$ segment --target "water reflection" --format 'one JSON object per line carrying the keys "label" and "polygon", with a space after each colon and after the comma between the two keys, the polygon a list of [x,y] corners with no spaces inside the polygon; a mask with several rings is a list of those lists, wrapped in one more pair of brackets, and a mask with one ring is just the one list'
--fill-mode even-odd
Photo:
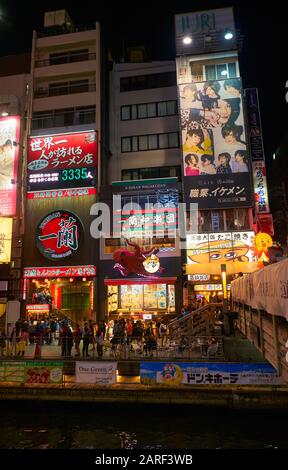
{"label": "water reflection", "polygon": [[251,448],[288,448],[288,439],[282,430],[286,427],[288,412],[270,412],[232,411],[216,409],[198,408],[187,406],[125,405],[97,404],[29,403],[0,403],[0,448],[21,449],[161,449],[176,448],[180,449]]}

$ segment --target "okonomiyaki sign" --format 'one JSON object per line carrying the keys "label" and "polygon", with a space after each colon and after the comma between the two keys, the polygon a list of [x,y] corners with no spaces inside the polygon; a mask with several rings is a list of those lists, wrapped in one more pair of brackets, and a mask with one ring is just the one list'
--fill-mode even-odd
{"label": "okonomiyaki sign", "polygon": [[39,250],[43,256],[51,260],[63,259],[71,256],[77,252],[83,238],[83,228],[81,220],[73,213],[61,210],[60,211],[56,211],[49,214],[41,221],[37,229],[36,238],[36,243]]}

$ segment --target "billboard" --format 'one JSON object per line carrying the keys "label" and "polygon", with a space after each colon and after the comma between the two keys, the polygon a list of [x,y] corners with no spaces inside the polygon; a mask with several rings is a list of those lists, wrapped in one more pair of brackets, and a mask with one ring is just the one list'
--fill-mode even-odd
{"label": "billboard", "polygon": [[163,179],[116,182],[112,183],[113,193],[115,195],[121,196],[120,206],[113,212],[113,216],[116,227],[116,231],[121,236],[127,238],[135,237],[143,239],[155,236],[163,236],[169,229],[175,235],[178,224],[178,209],[179,199],[177,178],[163,178]]}
{"label": "billboard", "polygon": [[[233,13],[233,9],[230,7],[211,10],[201,11],[175,15],[176,55],[204,53],[223,50],[232,50],[236,48],[235,35],[235,29]],[[234,36],[229,41],[225,40],[224,36],[227,31],[233,32]],[[184,36],[190,36],[192,40],[190,44],[183,43]]]}
{"label": "billboard", "polygon": [[185,203],[198,203],[200,208],[211,208],[248,207],[252,206],[251,195],[250,169],[251,164],[247,149],[243,112],[242,91],[241,78],[218,80],[183,84],[179,85],[180,114],[185,197]]}
{"label": "billboard", "polygon": [[13,219],[11,218],[6,218],[0,217],[0,264],[5,263],[9,263],[11,259],[11,255],[12,235],[12,229]]}
{"label": "billboard", "polygon": [[0,215],[5,216],[15,216],[16,214],[17,180],[18,166],[19,143],[20,133],[20,116],[14,116],[12,117],[0,118]]}
{"label": "billboard", "polygon": [[89,131],[70,134],[62,134],[30,137],[29,141],[29,145],[27,169],[27,187],[28,191],[34,191],[48,189],[91,187],[95,186],[96,180],[97,152],[98,145],[97,140],[97,133],[94,131]]}
{"label": "billboard", "polygon": [[262,267],[262,263],[259,264],[256,252],[256,248],[254,242],[255,235],[253,231],[241,231],[243,232],[210,233],[206,233],[187,235],[187,257],[186,274],[194,274],[198,273],[217,274],[221,273],[221,264],[226,264],[227,275],[239,272],[252,272]]}

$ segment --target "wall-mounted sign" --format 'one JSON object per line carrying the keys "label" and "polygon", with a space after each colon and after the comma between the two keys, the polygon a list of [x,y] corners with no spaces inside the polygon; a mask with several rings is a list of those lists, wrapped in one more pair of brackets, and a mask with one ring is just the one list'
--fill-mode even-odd
{"label": "wall-mounted sign", "polygon": [[189,275],[188,278],[189,281],[206,281],[210,280],[210,275],[208,274],[196,274],[192,275]]}
{"label": "wall-mounted sign", "polygon": [[116,182],[112,183],[113,193],[116,196],[121,197],[120,208],[115,211],[114,218],[117,229],[119,226],[119,234],[128,238],[134,237],[139,238],[161,235],[164,231],[169,230],[175,231],[178,225],[178,207],[179,199],[177,178],[163,178],[163,180],[143,180]]}
{"label": "wall-mounted sign", "polygon": [[52,199],[61,197],[62,198],[70,197],[74,197],[94,195],[97,193],[96,188],[74,188],[72,189],[50,190],[40,191],[36,191],[28,193],[27,194],[27,199]]}
{"label": "wall-mounted sign", "polygon": [[14,116],[12,117],[0,118],[0,215],[7,216],[12,216],[16,215],[17,180],[19,147],[20,129],[20,116]]}
{"label": "wall-mounted sign", "polygon": [[42,255],[49,259],[54,260],[63,259],[69,257],[77,252],[82,240],[84,232],[81,220],[74,214],[68,211],[60,210],[49,214],[42,220],[38,226],[36,236],[36,243],[38,248]]}
{"label": "wall-mounted sign", "polygon": [[12,229],[13,219],[11,218],[4,218],[0,217],[0,264],[5,263],[9,263],[11,259],[11,255],[12,235]]}
{"label": "wall-mounted sign", "polygon": [[253,175],[255,203],[256,214],[270,213],[269,205],[266,172],[265,161],[252,161]]}
{"label": "wall-mounted sign", "polygon": [[[182,157],[184,177],[184,199],[186,203],[197,203],[200,208],[213,209],[235,207],[248,207],[252,205],[251,196],[251,186],[249,173],[250,169],[250,156],[248,155],[243,113],[242,86],[240,77],[235,79],[217,80],[202,82],[179,84],[180,119],[182,134]],[[218,223],[214,218],[214,224]]]}
{"label": "wall-mounted sign", "polygon": [[39,136],[30,138],[29,142],[28,165],[28,191],[32,191],[42,189],[65,188],[70,187],[95,186],[95,180],[97,161],[97,133],[93,131],[79,133]]}
{"label": "wall-mounted sign", "polygon": [[[201,285],[195,285],[194,287],[194,291],[222,291],[222,284],[205,284]],[[227,289],[230,290],[231,286],[230,284],[227,284]]]}
{"label": "wall-mounted sign", "polygon": [[269,262],[269,255],[268,248],[272,247],[273,243],[273,241],[270,235],[269,234],[260,232],[256,235],[254,240],[255,248],[255,252],[259,260],[260,261],[265,262]]}
{"label": "wall-mounted sign", "polygon": [[96,276],[96,267],[92,265],[84,265],[82,266],[72,266],[64,267],[60,266],[54,267],[34,267],[24,268],[24,278],[46,278],[76,277],[80,276],[91,277]]}
{"label": "wall-mounted sign", "polygon": [[154,254],[151,254],[151,256],[148,256],[143,263],[145,270],[149,273],[155,273],[159,270],[160,266],[160,261],[158,257]]}
{"label": "wall-mounted sign", "polygon": [[85,187],[94,186],[96,182],[96,168],[89,168],[84,167],[80,168],[73,168],[60,170],[46,171],[31,173],[28,176],[27,191],[34,191],[42,189],[47,189],[75,187]]}
{"label": "wall-mounted sign", "polygon": [[251,156],[252,161],[260,160],[265,161],[262,133],[260,113],[258,96],[258,92],[257,88],[249,88],[244,90],[246,101],[247,117],[250,140]]}
{"label": "wall-mounted sign", "polygon": [[117,362],[108,362],[104,361],[90,362],[82,362],[76,362],[75,369],[76,379],[76,383],[95,383],[104,385],[108,385],[115,384],[117,380],[116,374],[117,366]]}

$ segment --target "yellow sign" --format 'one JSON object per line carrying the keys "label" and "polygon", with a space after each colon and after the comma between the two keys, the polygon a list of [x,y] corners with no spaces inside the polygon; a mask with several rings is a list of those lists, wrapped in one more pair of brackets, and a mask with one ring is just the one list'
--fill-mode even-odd
{"label": "yellow sign", "polygon": [[272,247],[273,243],[273,241],[270,235],[266,233],[259,232],[255,237],[254,242],[256,248],[255,251],[259,261],[265,262],[269,262],[269,259],[268,248]]}
{"label": "yellow sign", "polygon": [[148,273],[155,273],[159,270],[160,266],[160,261],[158,257],[154,254],[151,254],[151,256],[147,257],[145,261],[143,262],[144,268]]}
{"label": "yellow sign", "polygon": [[11,259],[11,255],[12,235],[12,227],[13,219],[11,218],[6,218],[0,217],[0,264],[5,263],[9,263]]}

